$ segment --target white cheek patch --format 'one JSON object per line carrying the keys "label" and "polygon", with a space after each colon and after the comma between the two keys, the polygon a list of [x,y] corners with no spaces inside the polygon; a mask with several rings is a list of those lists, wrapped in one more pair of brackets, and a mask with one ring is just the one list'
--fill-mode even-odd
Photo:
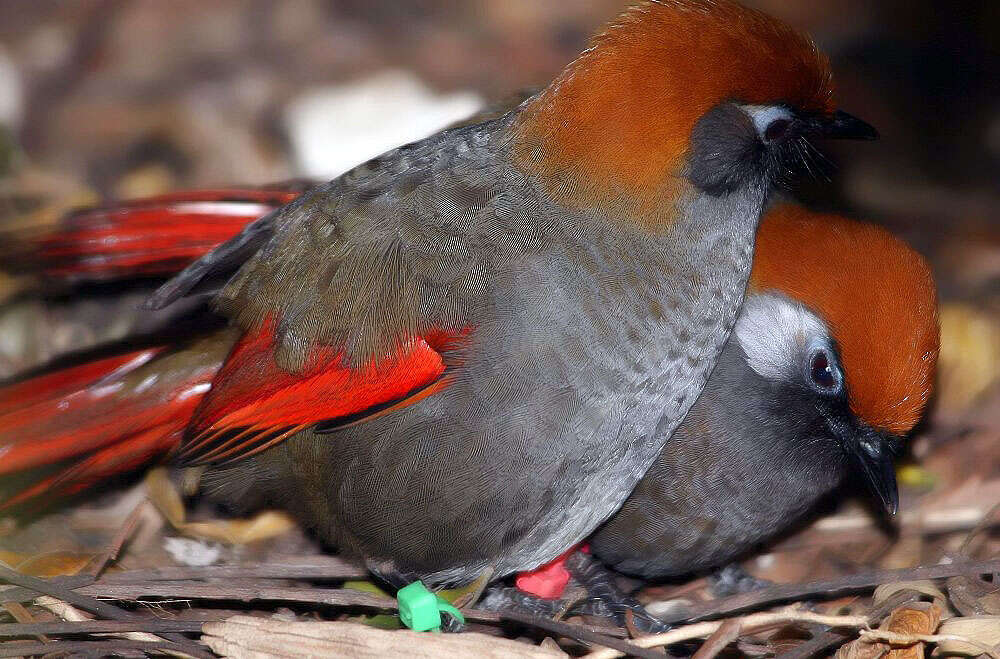
{"label": "white cheek patch", "polygon": [[794,118],[793,114],[786,108],[781,106],[759,105],[745,105],[741,108],[746,112],[753,122],[759,136],[763,138],[767,129],[774,121],[783,119],[791,122]]}
{"label": "white cheek patch", "polygon": [[749,294],[745,301],[734,329],[733,334],[744,352],[751,368],[762,377],[772,380],[788,380],[797,377],[806,352],[818,345],[831,346],[830,331],[823,321],[801,304],[777,293]]}

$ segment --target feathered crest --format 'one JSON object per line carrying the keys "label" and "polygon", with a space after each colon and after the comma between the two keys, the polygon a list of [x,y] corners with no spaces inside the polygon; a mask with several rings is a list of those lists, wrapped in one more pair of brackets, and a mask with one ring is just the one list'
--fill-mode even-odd
{"label": "feathered crest", "polygon": [[716,104],[728,100],[752,104],[784,103],[804,111],[832,112],[832,78],[828,61],[808,37],[766,14],[723,0],[646,0],[626,10],[545,90],[524,105],[517,126],[518,156],[541,175],[575,178],[576,189],[594,187],[639,195],[653,195],[679,169],[688,148],[691,132],[698,119]]}
{"label": "feathered crest", "polygon": [[751,287],[757,291],[776,289],[803,303],[826,319],[839,345],[853,413],[869,425],[898,434],[908,433],[920,418],[931,394],[939,344],[936,288],[926,260],[906,244],[882,228],[832,215],[816,214],[794,205],[781,205],[767,214],[759,229]]}

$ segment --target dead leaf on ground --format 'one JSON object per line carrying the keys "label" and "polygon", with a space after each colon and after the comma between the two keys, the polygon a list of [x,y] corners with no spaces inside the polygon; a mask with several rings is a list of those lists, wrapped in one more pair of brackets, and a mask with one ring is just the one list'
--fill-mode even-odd
{"label": "dead leaf on ground", "polygon": [[961,414],[982,394],[997,381],[998,373],[995,366],[1000,360],[1000,321],[992,314],[962,303],[943,304],[940,312],[941,340],[939,363],[938,410],[954,414]]}
{"label": "dead leaf on ground", "polygon": [[29,556],[22,555],[15,552],[0,550],[0,561],[10,566],[22,574],[44,578],[74,575],[83,570],[95,558],[96,554],[84,554],[68,552],[56,552],[45,554]]}
{"label": "dead leaf on ground", "polygon": [[951,612],[948,598],[940,588],[931,580],[919,580],[915,581],[896,582],[882,585],[874,590],[873,601],[874,606],[881,605],[897,593],[911,591],[931,598],[933,602],[940,610],[943,619],[955,615]]}
{"label": "dead leaf on ground", "polygon": [[518,641],[475,633],[451,634],[437,634],[408,631],[386,631],[350,622],[291,622],[245,616],[236,616],[225,621],[205,624],[202,640],[216,652],[228,657],[243,658],[279,655],[283,657],[399,657],[414,658],[461,657],[550,659],[568,656],[564,652],[552,648],[525,644]]}
{"label": "dead leaf on ground", "polygon": [[[936,604],[928,602],[915,602],[898,607],[878,626],[881,630],[903,635],[926,635],[933,634],[940,624],[942,611]],[[923,641],[907,645],[893,646],[886,642],[871,642],[861,639],[843,645],[835,654],[835,659],[877,659],[881,657],[888,659],[923,659],[925,653]]]}
{"label": "dead leaf on ground", "polygon": [[286,513],[275,511],[264,511],[252,517],[244,519],[226,519],[191,522],[187,521],[186,509],[178,489],[173,485],[164,467],[151,470],[146,476],[146,484],[150,499],[167,520],[176,530],[184,535],[198,539],[216,541],[237,545],[247,544],[283,535],[296,527],[295,521]]}
{"label": "dead leaf on ground", "polygon": [[1000,643],[1000,616],[971,616],[960,618],[953,618],[943,623],[938,633],[943,636],[952,636],[967,639],[973,643],[966,642],[959,640],[943,640],[939,642],[934,652],[935,656],[948,655],[954,655],[977,656],[984,653],[984,648],[996,648]]}

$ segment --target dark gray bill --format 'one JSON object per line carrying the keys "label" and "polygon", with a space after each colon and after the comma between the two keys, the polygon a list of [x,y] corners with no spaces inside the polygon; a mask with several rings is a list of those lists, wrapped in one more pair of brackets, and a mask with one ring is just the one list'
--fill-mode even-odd
{"label": "dark gray bill", "polygon": [[888,440],[873,430],[865,428],[861,431],[854,442],[848,442],[849,451],[857,463],[871,491],[879,500],[888,514],[895,515],[898,510],[899,500],[894,461],[894,451]]}
{"label": "dark gray bill", "polygon": [[837,111],[830,115],[814,115],[803,120],[809,129],[822,137],[832,139],[875,140],[879,138],[879,133],[875,128],[866,122],[848,113],[841,111]]}

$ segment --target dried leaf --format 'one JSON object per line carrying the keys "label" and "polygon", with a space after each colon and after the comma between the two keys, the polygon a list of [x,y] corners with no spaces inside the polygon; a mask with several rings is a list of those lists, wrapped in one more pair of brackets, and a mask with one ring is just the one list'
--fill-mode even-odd
{"label": "dried leaf", "polygon": [[164,468],[155,468],[147,474],[145,481],[149,498],[172,526],[184,535],[198,539],[218,541],[236,545],[247,544],[283,535],[297,526],[293,519],[285,513],[276,511],[264,511],[249,519],[213,520],[194,522],[186,522],[186,510],[180,494]]}
{"label": "dried leaf", "polygon": [[26,278],[22,277],[16,277],[0,271],[0,303],[3,303],[13,298],[28,286],[28,282]]}
{"label": "dried leaf", "polygon": [[393,598],[389,593],[370,581],[364,580],[351,580],[343,582],[342,588],[363,592],[367,592],[389,598]]}
{"label": "dried leaf", "polygon": [[221,622],[206,623],[202,640],[213,650],[222,655],[238,659],[269,656],[296,657],[405,657],[409,659],[470,656],[489,658],[553,659],[568,656],[560,650],[476,633],[438,634],[403,631],[386,631],[348,622],[289,622],[243,616],[237,616]]}
{"label": "dried leaf", "polygon": [[[894,610],[887,620],[883,622],[880,628],[893,633],[908,635],[926,635],[933,634],[940,624],[942,612],[938,606],[932,603],[924,602],[917,602],[904,605]],[[889,659],[924,659],[924,643],[915,643],[909,646],[891,648],[885,657]]]}
{"label": "dried leaf", "polygon": [[982,606],[986,614],[995,615],[1000,615],[1000,592],[994,592],[979,598],[979,602]]}
{"label": "dried leaf", "polygon": [[988,585],[977,578],[973,579],[966,576],[958,576],[947,579],[947,589],[950,600],[958,611],[964,616],[986,615],[1000,612],[988,610],[984,604],[989,601],[990,595],[996,596],[992,583]]}
{"label": "dried leaf", "polygon": [[950,611],[948,596],[931,580],[916,580],[914,581],[895,582],[881,585],[874,590],[873,605],[879,606],[898,593],[912,591],[931,598],[934,604],[941,609],[942,618],[948,618],[954,614]]}
{"label": "dried leaf", "polygon": [[940,315],[941,337],[938,371],[938,409],[951,413],[960,413],[968,408],[977,398],[997,381],[998,372],[995,366],[1000,360],[1000,322],[993,316],[966,304],[951,303],[942,306]]}
{"label": "dried leaf", "polygon": [[879,627],[891,632],[901,634],[933,634],[941,622],[941,610],[936,604],[925,602],[914,602],[902,606],[894,610],[889,618]]}
{"label": "dried leaf", "polygon": [[953,618],[942,623],[941,627],[938,633],[943,636],[952,636],[967,639],[973,643],[966,642],[959,640],[940,640],[934,653],[934,655],[954,655],[977,656],[984,653],[984,648],[993,648],[1000,645],[1000,616],[973,616],[958,618]]}
{"label": "dried leaf", "polygon": [[871,643],[858,639],[841,646],[834,655],[834,659],[878,659],[884,656],[888,651],[888,645],[880,643]]}
{"label": "dried leaf", "polygon": [[[898,607],[879,625],[881,630],[903,635],[923,635],[932,634],[940,623],[942,610],[936,604],[925,602],[915,602]],[[892,647],[888,642],[859,639],[843,645],[837,652],[834,659],[877,659],[883,656],[887,659],[924,659],[924,643],[918,642],[903,646]],[[923,582],[915,581],[896,584],[888,584],[880,588],[882,592],[876,595],[876,601],[884,601],[894,593],[906,590],[915,590],[920,593],[929,590]],[[894,586],[908,586],[896,588]]]}
{"label": "dried leaf", "polygon": [[925,490],[930,490],[934,488],[937,483],[938,479],[935,475],[926,469],[918,465],[912,464],[906,464],[897,468],[897,479],[900,485],[904,485],[911,488]]}
{"label": "dried leaf", "polygon": [[96,554],[85,554],[69,552],[55,552],[32,556],[25,556],[12,552],[0,550],[0,560],[23,574],[44,578],[74,575],[79,573],[95,558]]}
{"label": "dried leaf", "polygon": [[177,182],[169,168],[162,164],[157,163],[144,166],[127,173],[122,176],[115,185],[114,196],[120,199],[133,199],[147,197],[165,193],[177,187]]}
{"label": "dried leaf", "polygon": [[[374,627],[385,630],[395,630],[404,628],[397,614],[378,614],[369,616],[360,616],[349,618],[350,621]],[[363,580],[350,580],[345,582],[341,585],[344,589],[355,590],[362,592],[366,592],[386,597],[391,599],[393,596],[372,582]]]}
{"label": "dried leaf", "polygon": [[460,609],[474,604],[481,596],[484,589],[492,579],[493,573],[492,569],[484,571],[477,579],[463,587],[441,591],[440,590],[437,594],[453,605]]}

